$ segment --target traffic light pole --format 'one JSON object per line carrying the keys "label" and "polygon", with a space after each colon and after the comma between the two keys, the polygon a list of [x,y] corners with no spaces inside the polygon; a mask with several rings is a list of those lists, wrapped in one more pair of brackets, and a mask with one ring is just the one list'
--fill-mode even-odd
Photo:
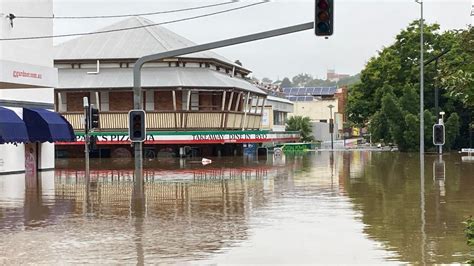
{"label": "traffic light pole", "polygon": [[88,98],[84,96],[83,100],[84,114],[84,126],[85,124],[84,130],[85,136],[84,134],[85,150],[85,175],[86,183],[88,183],[90,178],[90,168],[89,147],[89,107]]}
{"label": "traffic light pole", "polygon": [[[314,27],[314,22],[310,22],[287,27],[243,36],[194,46],[150,55],[139,58],[134,65],[133,72],[134,87],[133,89],[134,109],[143,109],[141,85],[141,70],[144,64],[148,62],[161,60],[161,59],[174,57],[218,48],[230,46],[243,43],[274,37],[298,32],[313,29]],[[136,182],[144,183],[143,174],[143,165],[142,142],[134,142],[135,174]]]}

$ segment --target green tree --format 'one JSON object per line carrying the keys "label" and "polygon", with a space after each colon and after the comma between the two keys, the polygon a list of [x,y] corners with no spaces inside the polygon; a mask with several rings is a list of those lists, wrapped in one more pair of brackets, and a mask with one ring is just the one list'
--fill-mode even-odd
{"label": "green tree", "polygon": [[401,98],[400,99],[401,108],[411,114],[418,114],[419,110],[419,96],[416,92],[414,87],[410,85],[408,85],[403,89],[403,93]]}
{"label": "green tree", "polygon": [[314,139],[312,135],[311,136],[312,128],[310,118],[306,116],[305,117],[301,116],[292,116],[287,120],[286,125],[286,130],[289,131],[299,131],[301,135],[301,141],[306,142],[313,141]]}
{"label": "green tree", "polygon": [[440,80],[443,87],[447,89],[448,95],[461,101],[466,108],[474,108],[474,44],[474,27],[471,26],[465,30],[451,31],[446,34],[446,39],[448,39],[452,42],[451,49],[447,56],[450,59],[441,61]]}
{"label": "green tree", "polygon": [[[437,122],[435,117],[429,110],[425,110],[424,113],[424,122],[425,142],[425,146],[426,150],[434,150],[435,147],[433,143],[433,125]],[[419,124],[418,127],[419,129]]]}
{"label": "green tree", "polygon": [[[365,126],[370,121],[370,130],[374,137],[397,143],[401,151],[416,150],[420,146],[413,141],[415,120],[419,120],[419,38],[420,34],[419,21],[415,21],[410,24],[396,36],[393,44],[380,50],[377,56],[371,58],[360,74],[360,82],[350,87],[346,112],[348,119],[353,123],[360,126]],[[425,47],[425,58],[430,59],[445,51],[450,51],[440,58],[438,64],[432,63],[425,66],[425,83],[424,90],[425,116],[428,111],[431,115],[425,118],[425,144],[427,148],[433,148],[432,141],[432,127],[435,117],[430,113],[434,111],[434,87],[447,88],[440,91],[439,108],[447,113],[458,113],[458,128],[462,128],[456,141],[456,145],[465,145],[469,139],[467,128],[474,114],[474,68],[474,31],[472,27],[465,30],[458,30],[441,32],[438,24],[426,24],[424,33]]]}
{"label": "green tree", "polygon": [[280,85],[283,88],[291,87],[293,86],[290,80],[288,79],[290,78],[285,77],[282,81]]}
{"label": "green tree", "polygon": [[383,122],[388,120],[387,119],[380,111],[377,111],[372,117],[369,126],[369,131],[372,136],[372,140],[375,141],[379,141],[383,142],[386,140],[391,140],[391,137],[388,123]]}
{"label": "green tree", "polygon": [[460,127],[459,116],[457,113],[452,113],[447,120],[445,124],[445,146],[448,150],[452,148],[453,148],[456,139],[459,135],[460,131]]}
{"label": "green tree", "polygon": [[302,87],[308,86],[307,85],[308,83],[313,80],[313,78],[310,74],[304,73],[300,74],[296,75],[298,76],[293,77],[292,82],[293,86]]}
{"label": "green tree", "polygon": [[413,114],[409,113],[405,116],[405,119],[406,129],[403,133],[404,141],[405,146],[406,144],[406,150],[411,151],[416,150],[419,144],[419,117]]}

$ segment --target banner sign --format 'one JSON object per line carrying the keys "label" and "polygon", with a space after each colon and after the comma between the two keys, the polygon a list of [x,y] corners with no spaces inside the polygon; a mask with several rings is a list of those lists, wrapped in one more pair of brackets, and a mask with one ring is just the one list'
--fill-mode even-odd
{"label": "banner sign", "polygon": [[[289,142],[299,140],[299,134],[292,132],[255,132],[248,133],[238,132],[234,133],[230,132],[211,132],[189,132],[189,134],[178,134],[174,133],[164,134],[153,134],[153,132],[148,133],[146,137],[145,144],[213,144],[236,143],[253,143],[276,142]],[[118,132],[116,133],[96,133],[93,135],[97,136],[97,144],[131,144],[128,134],[124,132]],[[76,142],[57,142],[56,145],[65,145],[84,144],[84,135],[82,134],[76,136],[77,140]]]}

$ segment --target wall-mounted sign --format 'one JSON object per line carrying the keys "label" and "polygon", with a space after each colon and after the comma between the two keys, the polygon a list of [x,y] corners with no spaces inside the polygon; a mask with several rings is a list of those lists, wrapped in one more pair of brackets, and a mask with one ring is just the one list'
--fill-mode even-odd
{"label": "wall-mounted sign", "polygon": [[58,73],[56,68],[28,64],[6,60],[0,60],[0,65],[2,66],[0,69],[0,88],[25,88],[40,87],[53,88],[58,86]]}
{"label": "wall-mounted sign", "polygon": [[[299,134],[295,133],[278,132],[270,132],[264,131],[260,132],[252,131],[254,132],[245,133],[245,131],[234,132],[205,131],[207,132],[190,132],[185,134],[181,133],[157,134],[153,132],[148,132],[144,144],[213,144],[236,143],[254,143],[295,141],[299,139]],[[111,144],[131,144],[127,132],[118,132],[116,133],[95,133],[98,145]],[[64,142],[56,143],[56,145],[66,145],[83,144],[84,140],[84,134],[77,134],[77,142]]]}

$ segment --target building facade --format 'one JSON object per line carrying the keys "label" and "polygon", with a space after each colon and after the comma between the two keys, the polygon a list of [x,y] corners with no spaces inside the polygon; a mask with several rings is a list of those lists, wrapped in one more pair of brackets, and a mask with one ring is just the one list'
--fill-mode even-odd
{"label": "building facade", "polygon": [[[251,71],[213,52],[201,52],[188,55],[165,59],[145,64],[141,72],[143,96],[142,103],[147,114],[146,123],[148,134],[144,150],[149,156],[166,155],[177,155],[181,149],[203,155],[225,155],[242,153],[242,144],[279,140],[284,141],[296,139],[295,134],[277,134],[267,130],[262,130],[262,115],[266,105],[267,93],[247,81],[246,77]],[[128,157],[133,155],[128,138],[128,111],[133,109],[133,66],[135,61],[143,56],[191,46],[195,44],[163,27],[153,26],[154,22],[140,17],[135,17],[116,23],[102,30],[111,30],[132,27],[143,27],[134,30],[79,37],[56,46],[55,65],[58,69],[59,83],[55,91],[56,108],[72,125],[78,136],[78,143],[62,143],[58,150],[60,156],[76,157],[81,155],[81,149],[76,145],[83,143],[83,98],[85,97],[100,110],[100,129],[93,133],[98,136],[97,157]]]}
{"label": "building facade", "polygon": [[292,101],[294,105],[294,112],[290,115],[295,116],[306,116],[310,118],[312,125],[313,135],[316,140],[323,141],[328,141],[331,137],[329,131],[329,122],[332,117],[334,124],[334,137],[337,139],[343,139],[343,130],[345,119],[345,106],[347,99],[347,88],[345,87],[340,88],[332,87],[294,87],[292,88],[283,88],[283,92],[286,96],[288,100]]}
{"label": "building facade", "polygon": [[[0,40],[0,93],[0,174],[21,173],[26,172],[35,174],[39,170],[54,169],[54,144],[49,142],[58,141],[59,132],[68,133],[67,124],[56,114],[51,112],[54,108],[54,96],[53,89],[57,84],[57,71],[53,66],[53,39],[14,39],[35,36],[53,35],[53,29],[52,20],[37,20],[16,18],[16,16],[53,16],[53,5],[52,0],[36,1],[18,1],[0,0]],[[71,139],[72,135],[65,138],[59,137],[62,140]],[[53,130],[55,122],[58,130]]]}
{"label": "building facade", "polygon": [[335,73],[337,72],[333,69],[328,69],[327,71],[327,75],[326,80],[328,80],[332,82],[337,82],[342,79],[345,78],[350,77],[350,75],[349,74],[345,74]]}

